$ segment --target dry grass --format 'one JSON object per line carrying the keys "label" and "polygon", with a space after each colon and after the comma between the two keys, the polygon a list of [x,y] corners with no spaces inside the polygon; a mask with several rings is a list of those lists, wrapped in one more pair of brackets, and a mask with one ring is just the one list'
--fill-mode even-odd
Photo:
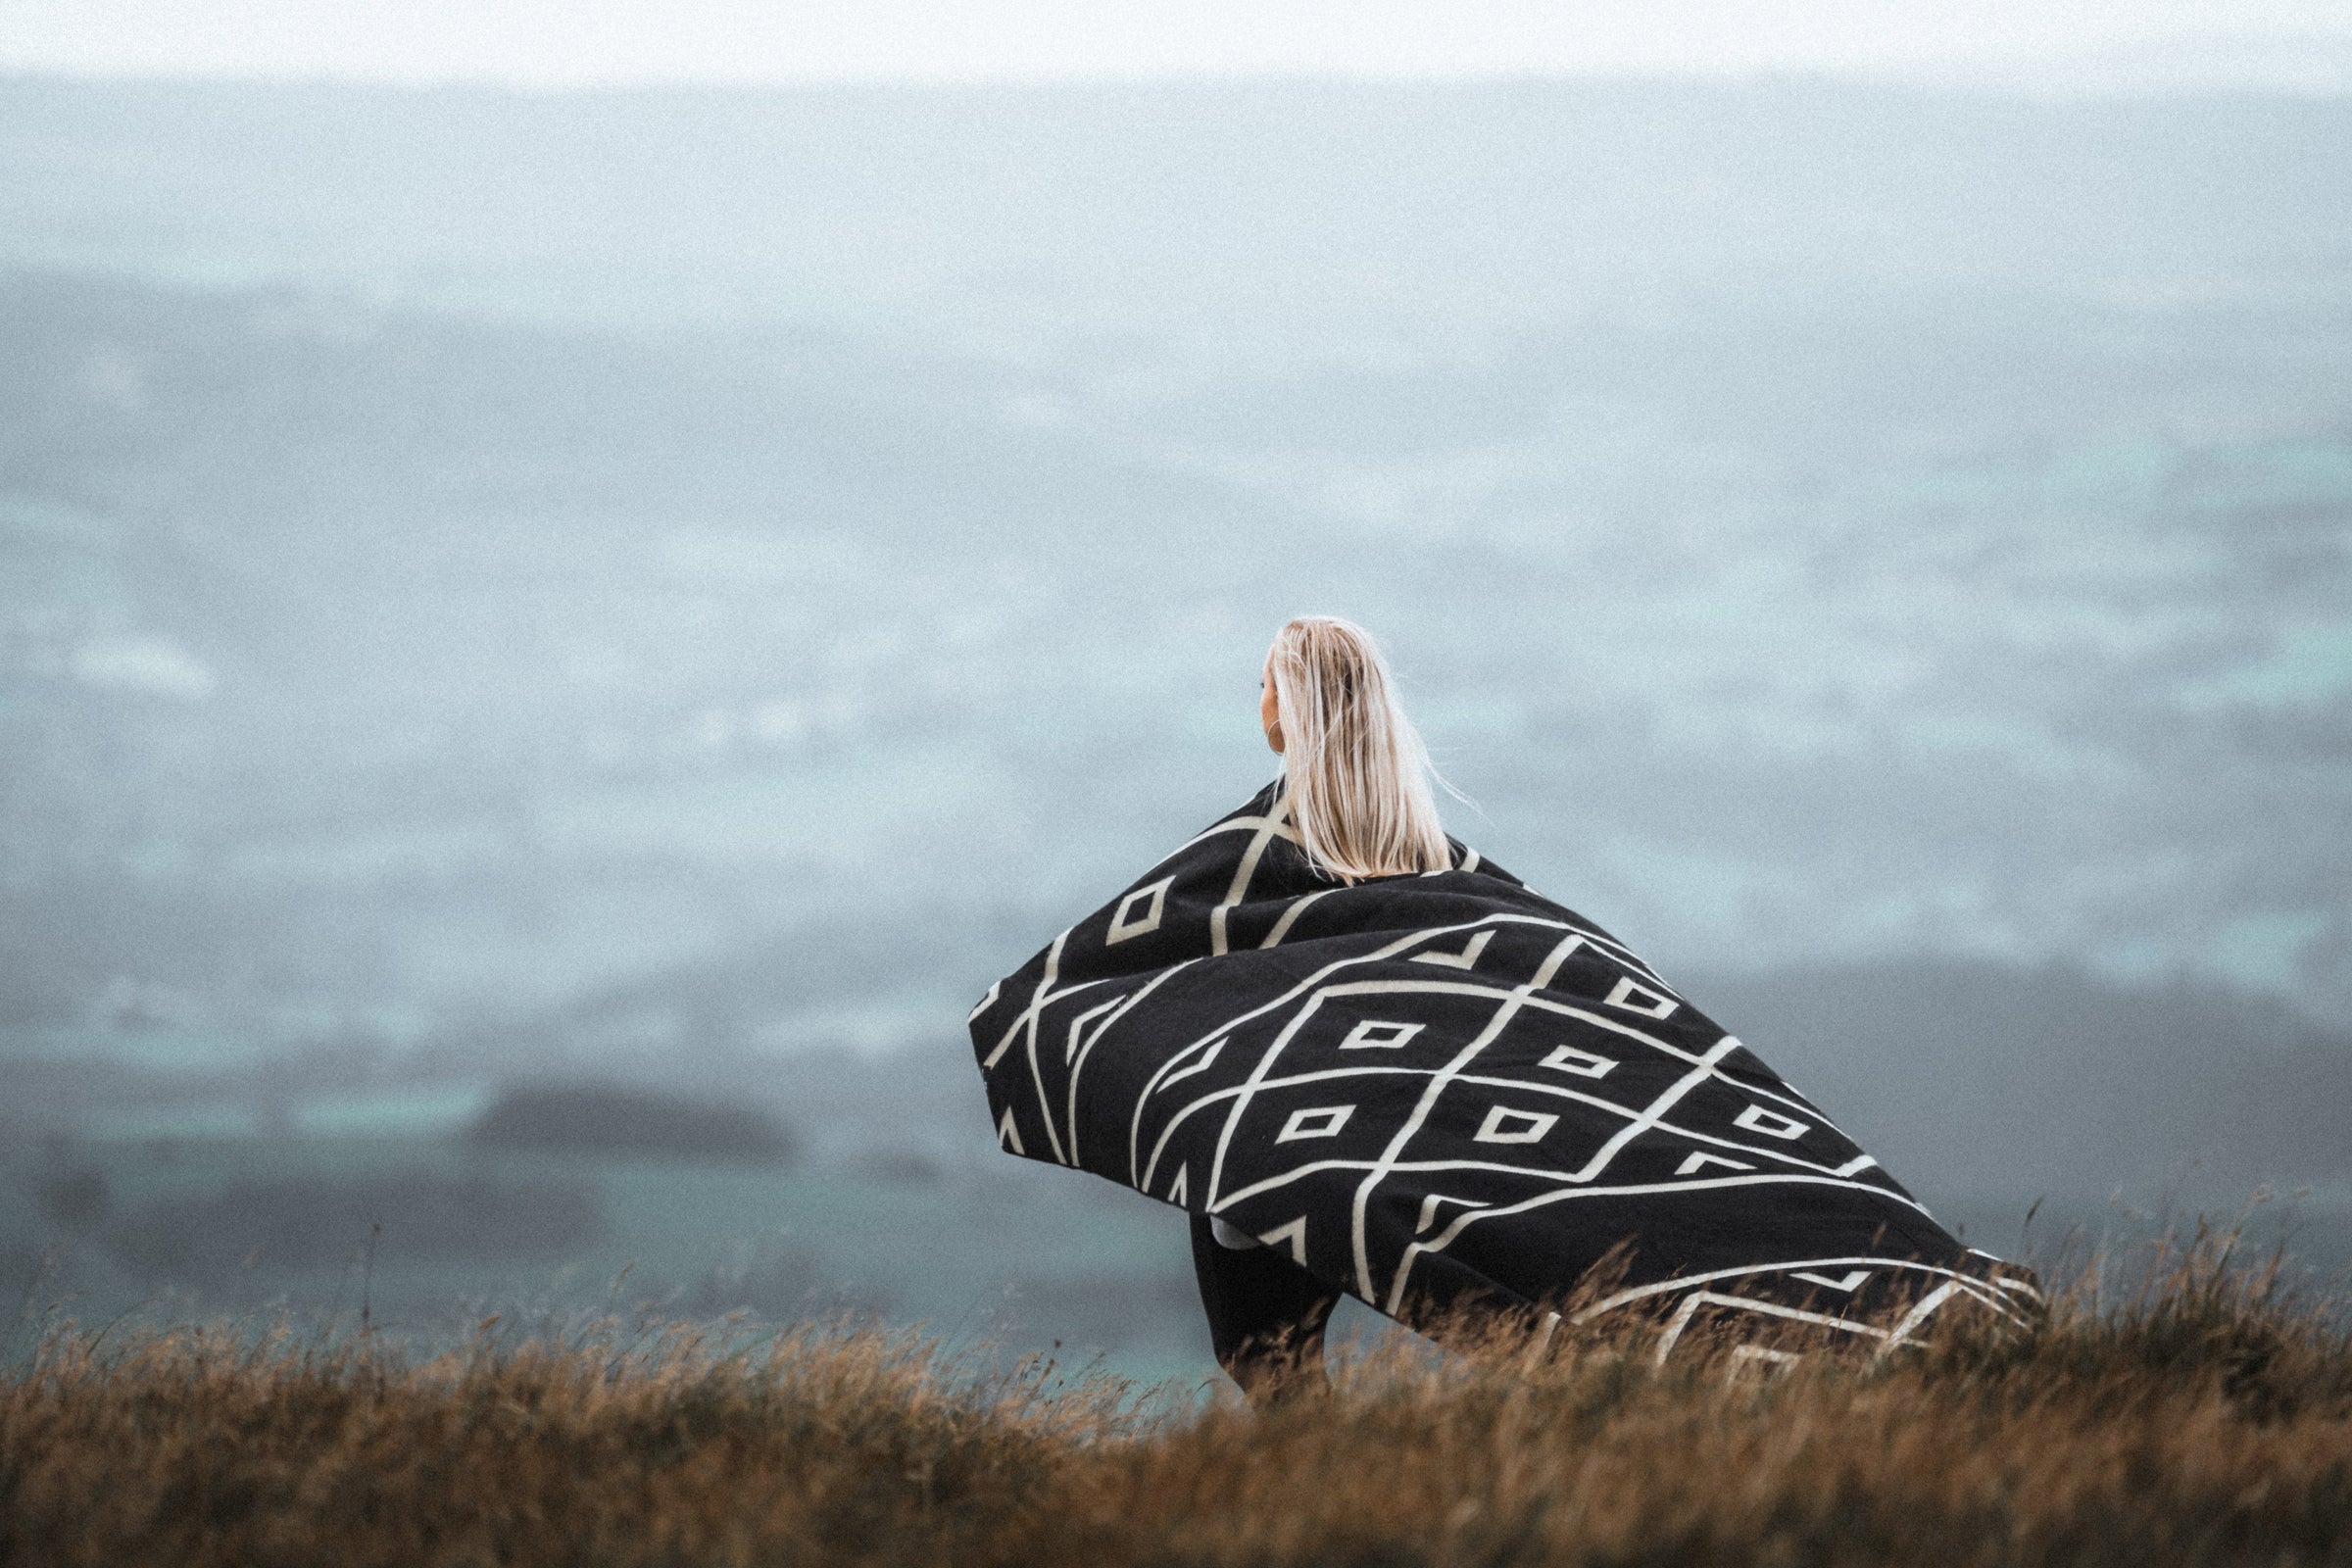
{"label": "dry grass", "polygon": [[2342,1316],[2203,1255],[2169,1259],[2147,1288],[2121,1301],[2080,1292],[2030,1333],[1963,1333],[1883,1364],[1818,1357],[1768,1377],[1715,1347],[1657,1370],[1627,1332],[1559,1341],[1541,1358],[1504,1332],[1468,1356],[1386,1355],[1342,1369],[1336,1394],[1254,1416],[1236,1404],[1153,1406],[1107,1378],[1065,1380],[1034,1362],[990,1376],[915,1338],[830,1328],[792,1332],[733,1354],[690,1329],[628,1346],[597,1334],[409,1361],[369,1346],[176,1331],[111,1345],[65,1333],[0,1386],[0,1561],[20,1565],[722,1564],[1997,1564],[2352,1563],[2352,1350]]}

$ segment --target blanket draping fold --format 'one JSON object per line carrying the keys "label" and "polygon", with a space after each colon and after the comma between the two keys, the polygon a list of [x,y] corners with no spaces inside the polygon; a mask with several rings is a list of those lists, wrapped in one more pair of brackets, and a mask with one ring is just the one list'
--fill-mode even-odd
{"label": "blanket draping fold", "polygon": [[999,1142],[1010,1153],[1087,1170],[1195,1213],[1214,1215],[1286,1251],[1319,1279],[1408,1324],[1471,1303],[1543,1312],[1585,1283],[1579,1316],[1636,1307],[1658,1316],[1662,1358],[1695,1314],[1894,1343],[1916,1334],[1936,1312],[1968,1303],[2010,1314],[2036,1297],[2029,1274],[1963,1246],[1826,1115],[1604,929],[1540,895],[1457,841],[1450,869],[1343,884],[1317,872],[1298,846],[1278,782],[1188,842],[988,991],[968,1020]]}

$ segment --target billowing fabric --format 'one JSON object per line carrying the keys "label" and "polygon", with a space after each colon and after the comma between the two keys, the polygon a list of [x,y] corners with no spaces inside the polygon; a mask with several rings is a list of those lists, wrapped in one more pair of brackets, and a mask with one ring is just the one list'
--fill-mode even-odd
{"label": "billowing fabric", "polygon": [[1639,1305],[1662,1316],[1661,1356],[1696,1311],[1754,1314],[1757,1328],[1813,1322],[1826,1337],[1904,1338],[1945,1307],[1970,1301],[2000,1311],[2033,1295],[2028,1276],[1963,1247],[1823,1113],[1606,932],[1456,843],[1452,869],[1342,884],[1315,872],[1298,847],[1277,785],[1268,786],[991,988],[969,1019],[1000,1144],[1011,1153],[1085,1169],[1180,1207],[1227,1221],[1288,1253],[1319,1279],[1409,1323],[1470,1301],[1533,1309],[1563,1298],[1606,1256],[1611,1283],[1584,1314]]}

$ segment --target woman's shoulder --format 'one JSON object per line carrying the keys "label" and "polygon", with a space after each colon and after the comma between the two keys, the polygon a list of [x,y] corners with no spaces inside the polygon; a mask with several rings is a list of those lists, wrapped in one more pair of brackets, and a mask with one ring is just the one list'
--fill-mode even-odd
{"label": "woman's shoulder", "polygon": [[1486,876],[1516,888],[1524,888],[1525,884],[1519,878],[1467,844],[1449,834],[1446,839],[1451,858],[1450,869]]}

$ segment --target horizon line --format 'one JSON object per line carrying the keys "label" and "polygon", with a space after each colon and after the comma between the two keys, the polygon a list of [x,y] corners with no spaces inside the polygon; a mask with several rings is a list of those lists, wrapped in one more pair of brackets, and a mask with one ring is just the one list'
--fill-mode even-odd
{"label": "horizon line", "polygon": [[[83,86],[352,89],[403,92],[495,92],[528,98],[693,92],[747,94],[841,89],[972,90],[1187,87],[1290,83],[1372,87],[1676,86],[1724,88],[1810,85],[2037,100],[2253,97],[2323,101],[2352,97],[2352,64],[2327,81],[2222,70],[2204,79],[2158,74],[2068,78],[2049,63],[2000,67],[1949,61],[1908,65],[1764,64],[1710,69],[1694,66],[1480,67],[1411,71],[1308,64],[970,71],[848,70],[756,74],[589,74],[538,77],[487,70],[401,73],[325,70],[116,70],[0,61],[0,88],[32,83]],[[2344,48],[2352,58],[2352,35],[2322,34]]]}

